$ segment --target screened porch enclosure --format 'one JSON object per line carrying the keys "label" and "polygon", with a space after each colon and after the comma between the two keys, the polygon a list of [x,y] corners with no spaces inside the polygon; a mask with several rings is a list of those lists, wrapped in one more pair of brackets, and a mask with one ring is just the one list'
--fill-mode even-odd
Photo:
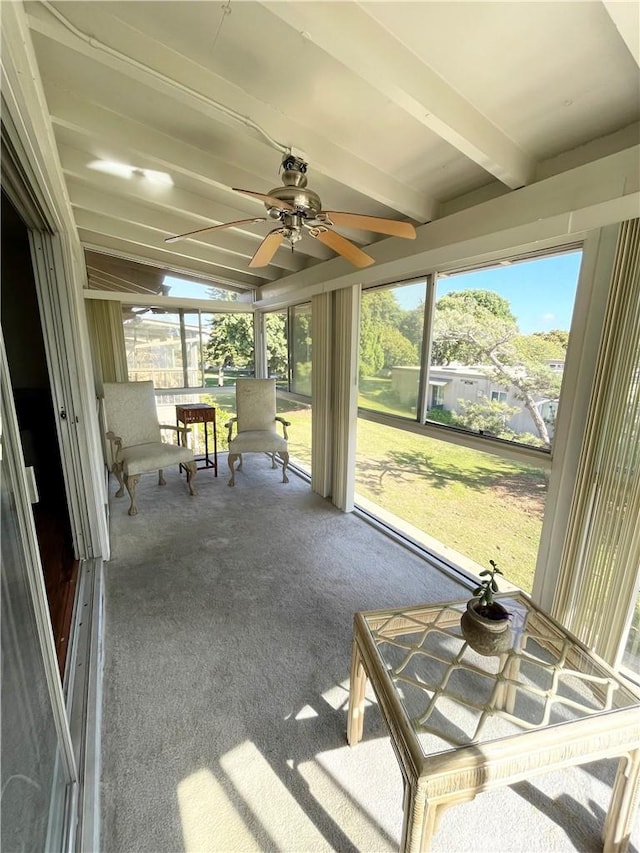
{"label": "screened porch enclosure", "polygon": [[[52,404],[44,451],[44,481],[60,461],[59,504],[78,566],[74,613],[61,638],[68,650],[62,672],[37,535],[29,435],[11,390],[2,394],[3,588],[3,672],[16,688],[2,691],[2,834],[10,850],[44,838],[47,849],[129,851],[230,849],[380,851],[399,847],[402,779],[385,725],[370,692],[365,740],[350,750],[344,740],[353,613],[364,607],[390,607],[466,594],[489,555],[544,608],[624,676],[639,682],[640,562],[638,447],[640,340],[638,9],[634,3],[494,4],[375,3],[51,2],[2,3],[2,191],[17,212],[34,275],[35,299],[30,300],[18,266],[3,291],[19,308],[33,302],[33,327],[2,313],[3,345],[18,338],[22,354],[3,363],[3,389],[23,387],[41,332],[45,351],[38,370]],[[292,421],[291,449],[300,473],[284,484],[265,456],[250,459],[237,488],[201,469],[194,499],[177,469],[160,490],[155,476],[142,478],[136,519],[114,498],[100,405],[103,383],[152,378],[163,421],[174,423],[176,402],[207,400],[226,421],[240,376],[276,379],[279,411]],[[521,849],[598,850],[616,768],[598,763],[482,797],[445,812],[435,849],[478,849],[477,828],[498,812]],[[562,318],[528,327],[515,300],[483,277],[544,266],[554,255],[574,264],[573,306]],[[280,247],[270,233],[289,214],[260,195],[284,180],[279,169],[288,154],[304,156],[309,184],[329,232],[303,229],[309,209],[297,214]],[[541,316],[555,314],[566,283],[540,273],[531,288]],[[370,257],[369,266],[354,266],[336,244]],[[264,266],[251,263],[263,247],[275,250]],[[637,823],[624,843],[640,848]],[[284,55],[296,74],[282,74]]]}
{"label": "screened porch enclosure", "polygon": [[[223,453],[227,447],[226,421],[234,414],[236,377],[268,375],[277,380],[279,413],[291,421],[290,450],[294,465],[314,480],[313,433],[321,440],[316,470],[336,465],[336,447],[357,437],[348,464],[354,466],[352,501],[448,564],[453,571],[474,578],[495,559],[509,582],[531,594],[541,582],[539,569],[558,420],[564,406],[566,420],[574,404],[572,379],[588,341],[580,321],[573,319],[583,255],[583,247],[573,244],[559,251],[512,257],[483,267],[426,276],[421,280],[365,289],[358,293],[357,324],[358,398],[344,385],[346,412],[330,425],[324,421],[336,402],[321,393],[336,381],[332,365],[342,345],[317,339],[323,305],[316,299],[273,312],[253,312],[250,305],[225,299],[222,287],[211,293],[218,298],[189,307],[191,297],[164,298],[162,306],[111,305],[111,347],[124,349],[125,379],[153,378],[160,422],[174,423],[176,405],[199,401],[217,407],[217,446]],[[616,652],[632,672],[636,663],[638,611],[628,610],[625,651]],[[191,441],[195,451],[202,455],[204,431],[193,427]],[[344,431],[336,446],[326,439],[338,429]],[[88,305],[96,312],[101,311],[97,293]]]}

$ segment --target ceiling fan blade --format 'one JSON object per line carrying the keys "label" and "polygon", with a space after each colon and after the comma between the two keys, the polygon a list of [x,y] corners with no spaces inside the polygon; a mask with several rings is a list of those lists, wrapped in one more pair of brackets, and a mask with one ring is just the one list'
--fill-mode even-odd
{"label": "ceiling fan blade", "polygon": [[218,229],[233,227],[251,223],[252,224],[266,221],[265,217],[254,218],[239,220],[195,230],[190,232],[165,238],[164,242],[168,243],[172,243],[195,235],[200,234]]}
{"label": "ceiling fan blade", "polygon": [[295,209],[292,205],[285,201],[279,199],[273,196],[239,188],[233,188],[233,190],[240,193],[254,197],[273,207],[284,210],[293,212]]}
{"label": "ceiling fan blade", "polygon": [[344,257],[357,267],[363,268],[375,263],[374,259],[364,252],[352,242],[334,231],[318,228],[310,231],[311,235]]}
{"label": "ceiling fan blade", "polygon": [[329,222],[337,226],[356,228],[409,239],[416,239],[416,229],[411,223],[372,216],[351,213],[332,211],[322,211],[321,216],[327,217]]}
{"label": "ceiling fan blade", "polygon": [[283,238],[283,234],[280,228],[269,233],[260,244],[249,263],[249,267],[261,267],[268,266],[276,252]]}

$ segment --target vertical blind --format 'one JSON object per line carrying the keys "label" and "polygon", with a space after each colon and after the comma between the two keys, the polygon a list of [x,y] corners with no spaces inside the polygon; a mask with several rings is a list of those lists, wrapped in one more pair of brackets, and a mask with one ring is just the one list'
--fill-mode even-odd
{"label": "vertical blind", "polygon": [[95,300],[86,300],[86,309],[91,341],[94,370],[98,392],[101,392],[102,382],[118,382],[127,381],[128,373],[123,326],[122,304],[117,301]]}
{"label": "vertical blind", "polygon": [[594,651],[615,666],[618,660],[636,590],[640,561],[640,220],[631,220],[621,224],[592,394],[569,522],[569,530],[561,560],[559,582],[553,608],[554,615]]}

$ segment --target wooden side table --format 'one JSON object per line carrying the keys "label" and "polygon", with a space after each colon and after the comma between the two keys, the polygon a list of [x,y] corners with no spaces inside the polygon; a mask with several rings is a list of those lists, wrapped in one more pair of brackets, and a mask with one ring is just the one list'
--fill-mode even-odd
{"label": "wooden side table", "polygon": [[[191,403],[193,404],[176,405],[176,422],[178,426],[182,425],[186,426],[192,424],[203,423],[205,451],[204,457],[197,457],[196,461],[205,463],[198,465],[198,469],[213,468],[217,478],[218,474],[216,420],[216,409],[208,404],[200,403]],[[209,455],[208,424],[212,424],[213,432],[213,460]]]}

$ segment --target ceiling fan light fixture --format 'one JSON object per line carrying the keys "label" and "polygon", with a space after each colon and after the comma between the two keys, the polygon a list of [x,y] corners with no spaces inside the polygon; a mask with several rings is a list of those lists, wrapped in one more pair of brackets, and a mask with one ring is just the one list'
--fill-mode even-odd
{"label": "ceiling fan light fixture", "polygon": [[301,228],[294,226],[285,226],[281,231],[283,239],[287,241],[293,251],[295,243],[299,242],[302,238],[302,233]]}

